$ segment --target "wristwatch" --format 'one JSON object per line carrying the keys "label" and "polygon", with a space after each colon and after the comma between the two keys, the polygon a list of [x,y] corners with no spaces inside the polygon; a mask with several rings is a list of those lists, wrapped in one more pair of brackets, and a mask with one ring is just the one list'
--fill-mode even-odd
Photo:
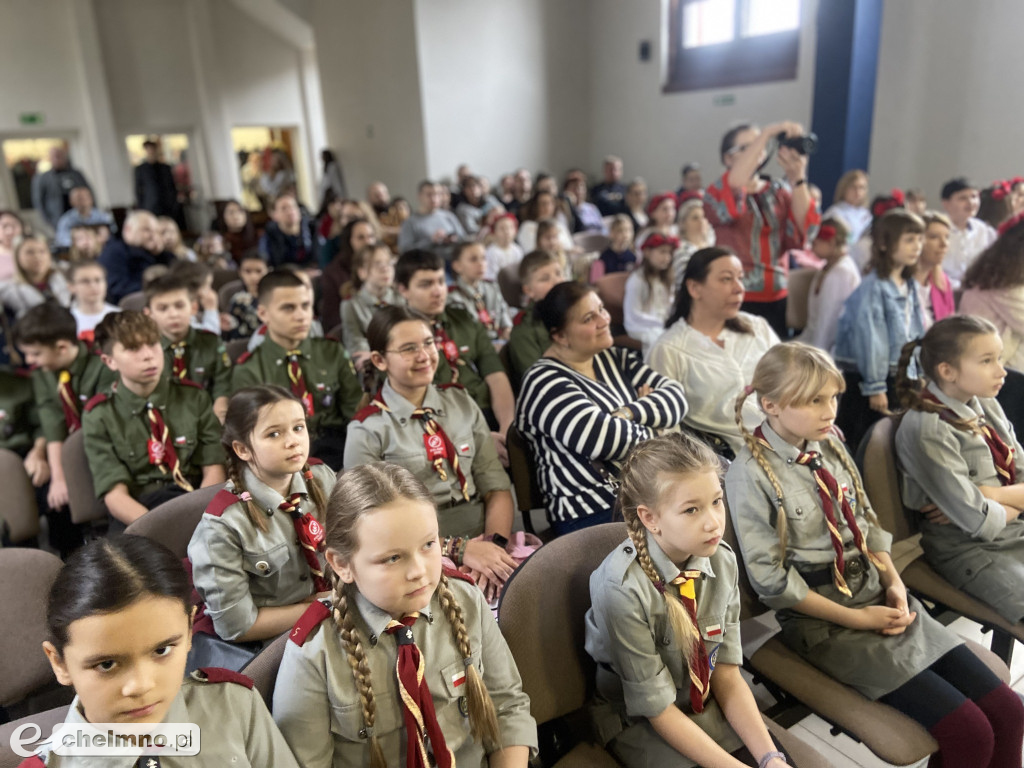
{"label": "wristwatch", "polygon": [[501,534],[496,533],[491,535],[491,542],[504,549],[509,544],[509,540]]}

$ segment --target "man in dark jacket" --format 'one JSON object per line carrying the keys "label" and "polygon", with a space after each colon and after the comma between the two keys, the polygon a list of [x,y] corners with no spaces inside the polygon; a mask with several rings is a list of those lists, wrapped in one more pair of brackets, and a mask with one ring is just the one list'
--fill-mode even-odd
{"label": "man in dark jacket", "polygon": [[295,197],[287,193],[277,197],[272,204],[270,211],[270,221],[259,243],[259,250],[272,269],[289,263],[307,267],[317,266],[315,223],[310,217],[304,215]]}
{"label": "man in dark jacket", "polygon": [[[177,193],[172,170],[168,164],[161,161],[158,144],[151,139],[143,143],[147,158],[135,168],[135,185],[136,207],[150,212],[157,216],[169,216],[178,219]],[[179,227],[183,222],[179,221]]]}
{"label": "man in dark jacket", "polygon": [[34,176],[31,183],[32,205],[55,230],[61,216],[71,208],[70,193],[73,188],[84,187],[92,191],[84,175],[70,164],[67,152],[63,147],[54,147],[49,154],[51,166],[50,170]]}
{"label": "man in dark jacket", "polygon": [[130,213],[123,226],[123,239],[111,238],[104,247],[98,261],[106,268],[108,289],[107,301],[116,304],[126,295],[142,290],[143,273],[147,268],[156,264],[169,265],[175,258],[172,253],[162,251],[157,234],[157,223],[155,217],[147,211],[136,210]]}

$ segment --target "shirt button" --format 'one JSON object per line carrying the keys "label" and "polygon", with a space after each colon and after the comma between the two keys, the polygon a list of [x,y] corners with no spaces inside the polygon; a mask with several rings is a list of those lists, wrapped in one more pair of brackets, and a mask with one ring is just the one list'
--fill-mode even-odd
{"label": "shirt button", "polygon": [[632,554],[633,552],[633,548],[629,546],[625,546],[627,547],[624,547],[624,552],[627,554]]}
{"label": "shirt button", "polygon": [[370,634],[369,639],[371,646],[376,646],[378,639],[376,634]]}
{"label": "shirt button", "polygon": [[265,561],[258,561],[255,566],[257,571],[262,573],[266,573],[269,569],[269,564]]}
{"label": "shirt button", "polygon": [[793,460],[791,459],[787,459],[786,461],[787,465],[791,465],[793,464]]}
{"label": "shirt button", "polygon": [[308,575],[304,574],[302,575],[300,575],[299,580],[304,582],[308,580]]}
{"label": "shirt button", "polygon": [[975,469],[970,469],[969,472],[969,476],[973,476],[972,477],[977,475],[977,470]]}
{"label": "shirt button", "polygon": [[661,641],[662,645],[666,646],[670,645],[671,640],[668,636],[664,636]]}
{"label": "shirt button", "polygon": [[400,424],[405,425],[407,421],[406,418],[402,417],[404,418],[400,418]]}
{"label": "shirt button", "polygon": [[802,508],[796,507],[795,512],[796,516],[802,516],[803,512],[802,513]]}

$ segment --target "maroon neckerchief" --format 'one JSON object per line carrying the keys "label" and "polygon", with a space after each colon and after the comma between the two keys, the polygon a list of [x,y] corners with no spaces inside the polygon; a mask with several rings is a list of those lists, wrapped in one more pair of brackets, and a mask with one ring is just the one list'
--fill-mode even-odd
{"label": "maroon neckerchief", "polygon": [[323,547],[324,537],[324,531],[318,520],[310,512],[299,513],[299,505],[304,495],[300,493],[292,493],[278,505],[278,509],[289,514],[292,519],[304,557],[311,572],[314,584],[314,591],[318,593],[327,591],[331,588],[325,576],[319,560],[318,553]]}
{"label": "maroon neckerchief", "polygon": [[[994,429],[982,420],[975,423],[973,431],[977,431],[983,438],[991,454],[1001,485],[1013,485],[1016,481],[1016,471],[1014,461],[1014,449],[1005,443]],[[949,406],[941,402],[932,392],[925,390],[921,395],[921,399],[940,406],[942,410],[938,414],[940,418],[948,423],[961,420]]]}

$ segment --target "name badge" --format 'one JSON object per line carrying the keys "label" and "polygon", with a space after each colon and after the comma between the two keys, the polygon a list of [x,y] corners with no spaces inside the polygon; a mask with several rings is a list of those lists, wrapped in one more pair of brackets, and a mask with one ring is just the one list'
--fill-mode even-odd
{"label": "name badge", "polygon": [[432,435],[424,434],[423,439],[429,461],[447,458],[446,448],[443,438],[437,434]]}

